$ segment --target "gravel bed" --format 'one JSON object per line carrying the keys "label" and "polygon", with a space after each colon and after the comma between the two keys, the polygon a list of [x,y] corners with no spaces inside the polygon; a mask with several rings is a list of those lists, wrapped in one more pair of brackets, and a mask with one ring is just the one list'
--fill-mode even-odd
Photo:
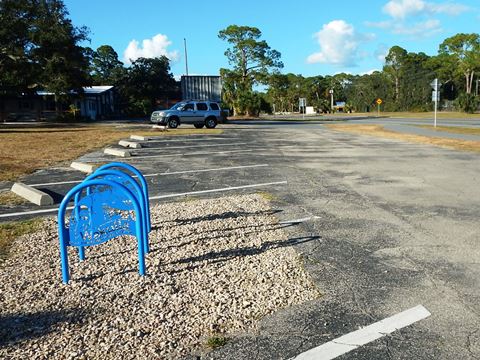
{"label": "gravel bed", "polygon": [[157,205],[152,208],[152,232],[150,236],[151,251],[146,257],[148,277],[139,277],[137,269],[136,239],[126,236],[86,249],[86,262],[78,262],[74,249],[69,249],[71,280],[69,285],[62,285],[61,281],[56,220],[47,218],[41,231],[18,238],[13,245],[10,258],[0,266],[0,358],[23,359],[119,359],[179,358],[205,350],[204,345],[209,337],[222,335],[229,336],[253,329],[260,318],[283,307],[318,298],[319,294],[309,277],[266,201],[258,195],[243,195]]}

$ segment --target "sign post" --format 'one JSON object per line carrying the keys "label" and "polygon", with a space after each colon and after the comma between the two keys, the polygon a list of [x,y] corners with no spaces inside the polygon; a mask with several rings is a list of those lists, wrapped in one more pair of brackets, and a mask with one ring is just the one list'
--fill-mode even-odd
{"label": "sign post", "polygon": [[437,114],[438,102],[440,98],[440,94],[439,89],[441,85],[441,84],[438,79],[439,78],[435,78],[430,84],[431,85],[433,89],[432,94],[432,100],[434,103],[434,126],[436,129],[437,119]]}
{"label": "sign post", "polygon": [[377,115],[379,118],[380,114],[380,106],[383,102],[381,98],[379,98],[376,100],[377,108]]}
{"label": "sign post", "polygon": [[302,118],[303,120],[305,116],[306,102],[306,98],[299,98],[299,109],[302,113]]}

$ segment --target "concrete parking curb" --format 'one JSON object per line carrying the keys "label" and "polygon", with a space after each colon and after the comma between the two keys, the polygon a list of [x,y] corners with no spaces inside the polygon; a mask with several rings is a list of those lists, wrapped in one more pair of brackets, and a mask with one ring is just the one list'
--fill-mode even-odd
{"label": "concrete parking curb", "polygon": [[139,142],[124,140],[120,140],[118,144],[121,146],[129,148],[138,149],[138,148],[142,148],[142,146]]}
{"label": "concrete parking curb", "polygon": [[72,162],[70,166],[72,168],[79,171],[89,174],[89,173],[93,173],[97,166],[93,164],[91,164],[80,162]]}
{"label": "concrete parking curb", "polygon": [[104,151],[105,154],[121,157],[130,157],[131,155],[131,153],[127,150],[120,149],[114,148],[105,148]]}
{"label": "concrete parking curb", "polygon": [[54,202],[52,197],[46,193],[23,183],[17,182],[12,186],[11,190],[12,192],[33,203],[40,206],[49,205],[53,205]]}
{"label": "concrete parking curb", "polygon": [[130,138],[132,140],[143,141],[147,141],[151,139],[151,137],[144,136],[138,135],[131,135]]}

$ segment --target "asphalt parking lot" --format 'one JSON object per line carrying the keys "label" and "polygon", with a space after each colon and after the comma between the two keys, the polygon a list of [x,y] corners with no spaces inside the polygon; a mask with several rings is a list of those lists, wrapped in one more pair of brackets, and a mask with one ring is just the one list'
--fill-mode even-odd
{"label": "asphalt parking lot", "polygon": [[[431,315],[360,347],[350,343],[344,345],[352,348],[343,355],[343,359],[463,359],[480,357],[479,240],[480,189],[478,185],[480,166],[477,154],[332,131],[319,124],[298,127],[281,125],[255,126],[237,124],[224,126],[223,134],[164,138],[149,142],[125,161],[139,168],[147,177],[152,201],[176,201],[186,197],[214,197],[230,193],[263,191],[270,194],[281,221],[301,219],[288,229],[291,238],[305,239],[293,244],[323,295],[321,299],[293,308],[288,308],[263,319],[255,332],[240,335],[209,356],[220,359],[288,359],[345,335],[421,304]],[[83,173],[67,168],[43,170],[22,180],[50,192],[59,200],[74,184],[84,178]],[[55,213],[54,207],[43,214],[34,204],[13,208],[0,207],[0,221]],[[99,163],[118,160],[99,151],[82,157],[79,161]]]}

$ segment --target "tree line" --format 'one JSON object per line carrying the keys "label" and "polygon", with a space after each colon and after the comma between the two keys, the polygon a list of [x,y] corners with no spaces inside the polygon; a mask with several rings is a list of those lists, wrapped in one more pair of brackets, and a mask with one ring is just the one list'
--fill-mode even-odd
{"label": "tree line", "polygon": [[[478,108],[478,92],[480,64],[480,34],[458,34],[444,40],[439,46],[438,54],[430,56],[422,52],[410,52],[398,46],[393,46],[387,54],[383,68],[370,74],[356,75],[344,73],[332,75],[305,77],[298,74],[281,74],[283,66],[280,52],[270,47],[257,27],[231,25],[219,32],[218,37],[226,42],[228,46],[225,55],[231,68],[220,68],[223,84],[223,105],[229,107],[238,115],[257,115],[261,112],[292,112],[298,110],[299,98],[306,98],[308,106],[313,106],[320,112],[332,112],[330,98],[332,90],[335,101],[346,101],[346,111],[372,111],[376,105],[375,100],[381,97],[383,109],[389,111],[426,111],[432,109],[430,82],[437,77],[442,83],[441,93],[443,100],[463,111],[472,112]],[[119,60],[118,55],[110,45],[103,45],[94,50],[80,45],[89,40],[89,29],[72,25],[67,9],[62,0],[0,0],[0,97],[15,94],[32,94],[39,90],[45,90],[55,94],[57,104],[67,103],[70,91],[82,92],[82,87],[94,85],[114,85],[119,95],[119,105],[125,115],[144,116],[167,100],[179,99],[181,95],[179,87],[170,70],[170,60],[164,56],[156,58],[139,58],[127,67]],[[255,91],[262,85],[265,91]]]}
{"label": "tree line", "polygon": [[[225,53],[233,69],[221,69],[224,80],[224,99],[239,115],[244,114],[255,115],[262,111],[293,112],[299,110],[299,98],[305,98],[308,105],[313,106],[320,112],[331,112],[331,92],[335,99],[346,103],[345,110],[350,111],[367,112],[377,108],[376,99],[382,99],[382,108],[387,111],[432,111],[432,81],[437,77],[442,84],[441,91],[443,101],[450,104],[458,110],[473,112],[477,110],[479,103],[479,79],[477,74],[480,70],[480,35],[475,33],[471,34],[457,34],[444,40],[439,46],[438,55],[430,56],[422,52],[410,52],[398,46],[392,46],[385,58],[383,69],[370,74],[358,75],[343,73],[333,75],[306,77],[293,73],[283,74],[279,71],[283,67],[279,52],[272,50],[264,40],[260,41],[261,32],[256,28],[237,26],[230,26],[218,35],[233,45]],[[263,85],[268,88],[265,93],[255,92],[253,85]]]}
{"label": "tree line", "polygon": [[39,90],[45,90],[54,94],[58,111],[62,111],[61,106],[69,103],[71,91],[81,94],[84,86],[101,85],[115,85],[119,96],[119,106],[124,114],[134,116],[143,116],[148,114],[158,105],[158,101],[181,98],[180,90],[170,70],[170,61],[164,56],[153,58],[140,58],[134,61],[131,66],[125,67],[112,47],[108,45],[104,45],[95,50],[80,45],[89,40],[89,30],[85,27],[75,27],[69,18],[69,14],[62,0],[0,0],[0,97],[24,94],[33,94]]}

